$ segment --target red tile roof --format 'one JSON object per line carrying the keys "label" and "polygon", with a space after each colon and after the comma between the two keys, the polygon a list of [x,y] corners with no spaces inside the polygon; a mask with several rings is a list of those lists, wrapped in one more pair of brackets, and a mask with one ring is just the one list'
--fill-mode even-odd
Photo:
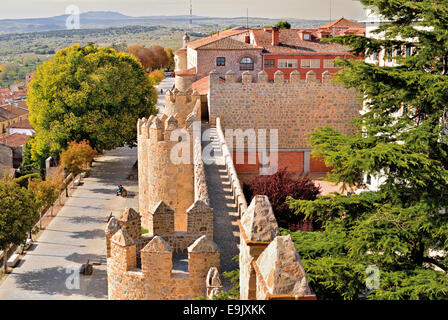
{"label": "red tile roof", "polygon": [[188,47],[195,50],[203,46],[207,45],[216,41],[222,39],[247,32],[247,29],[246,29],[242,27],[236,27],[231,29],[225,30],[207,37],[193,41],[188,43],[187,46]]}
{"label": "red tile roof", "polygon": [[20,116],[28,114],[29,112],[28,110],[21,107],[10,104],[3,104],[5,105],[0,105],[0,107],[18,116]]}
{"label": "red tile roof", "polygon": [[[192,89],[197,91],[200,95],[204,95],[208,94],[210,87],[209,88],[210,82],[210,76],[206,76],[196,81],[192,84]],[[224,82],[224,80],[220,78],[220,82]]]}
{"label": "red tile roof", "polygon": [[14,133],[16,134],[9,135],[3,136],[5,137],[0,138],[0,144],[2,144],[6,145],[10,147],[16,147],[23,146],[27,141],[30,137],[28,135],[24,134]]}
{"label": "red tile roof", "polygon": [[364,26],[343,17],[339,19],[318,27],[318,29],[332,29],[334,26],[335,30],[337,28],[341,28],[348,29],[346,28],[357,29],[365,29],[365,26]]}
{"label": "red tile roof", "polygon": [[306,41],[308,40],[301,40],[299,33],[305,31],[316,31],[316,30],[282,29],[279,30],[279,45],[273,46],[272,43],[272,33],[265,31],[262,29],[255,29],[251,31],[255,40],[255,43],[259,46],[264,47],[267,53],[286,54],[310,54],[308,55],[317,54],[349,54],[349,49],[343,45],[326,43],[316,40]]}
{"label": "red tile roof", "polygon": [[192,67],[192,68],[178,72],[178,73],[175,74],[181,76],[184,75],[195,75],[196,73],[196,67]]}
{"label": "red tile roof", "polygon": [[201,50],[262,50],[262,48],[251,44],[233,39],[229,37],[225,38],[223,38],[207,44],[200,47]]}

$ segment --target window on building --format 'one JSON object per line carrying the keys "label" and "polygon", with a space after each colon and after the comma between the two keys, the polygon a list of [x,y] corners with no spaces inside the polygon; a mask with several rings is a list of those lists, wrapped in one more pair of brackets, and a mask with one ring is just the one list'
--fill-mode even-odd
{"label": "window on building", "polygon": [[275,66],[275,60],[271,59],[265,59],[264,62],[264,68],[274,68]]}
{"label": "window on building", "polygon": [[226,57],[217,57],[217,60],[216,65],[219,66],[225,66],[226,59],[224,58]]}
{"label": "window on building", "polygon": [[252,58],[248,57],[243,57],[240,61],[240,70],[245,71],[249,71],[254,70],[254,62]]}
{"label": "window on building", "polygon": [[402,46],[397,46],[396,49],[396,55],[397,57],[401,57],[403,53],[402,50]]}
{"label": "window on building", "polygon": [[406,45],[405,53],[406,57],[407,57],[411,56],[412,52],[412,47],[410,45]]}
{"label": "window on building", "polygon": [[373,60],[376,61],[377,61],[379,56],[379,52],[378,51],[374,51],[372,55]]}
{"label": "window on building", "polygon": [[333,60],[325,59],[324,62],[324,68],[337,68],[336,64],[335,66],[335,61]]}
{"label": "window on building", "polygon": [[278,62],[278,68],[297,68],[298,62],[296,59],[279,59]]}
{"label": "window on building", "polygon": [[304,34],[303,37],[304,40],[310,40],[310,34]]}
{"label": "window on building", "polygon": [[301,67],[304,68],[320,68],[320,59],[302,59],[301,62]]}
{"label": "window on building", "polygon": [[388,48],[386,51],[386,58],[389,63],[390,61],[391,63],[393,54],[393,50],[392,48]]}

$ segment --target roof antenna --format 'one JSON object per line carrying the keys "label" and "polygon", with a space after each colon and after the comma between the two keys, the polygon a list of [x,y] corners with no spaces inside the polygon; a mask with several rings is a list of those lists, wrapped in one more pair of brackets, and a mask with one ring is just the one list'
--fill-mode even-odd
{"label": "roof antenna", "polygon": [[330,0],[330,22],[332,22],[332,0]]}
{"label": "roof antenna", "polygon": [[246,28],[249,29],[249,11],[247,7],[246,14]]}
{"label": "roof antenna", "polygon": [[190,33],[192,31],[193,15],[193,9],[192,0],[190,0],[190,10],[189,25],[189,29]]}

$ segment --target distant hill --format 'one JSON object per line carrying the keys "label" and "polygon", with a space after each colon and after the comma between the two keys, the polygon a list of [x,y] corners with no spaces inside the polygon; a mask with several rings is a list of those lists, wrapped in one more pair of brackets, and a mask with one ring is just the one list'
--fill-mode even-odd
{"label": "distant hill", "polygon": [[[133,17],[127,16],[117,12],[97,11],[82,13],[80,16],[81,29],[120,27],[134,25],[150,26],[161,25],[168,27],[173,27],[186,28],[189,17],[185,15],[175,16],[159,16]],[[66,22],[68,15],[54,16],[56,17],[20,19],[4,19],[0,20],[0,33],[4,34],[62,30],[66,29]],[[220,28],[229,26],[246,25],[246,17],[225,18],[193,16],[193,28]],[[255,27],[274,24],[280,20],[288,20],[294,28],[311,28],[329,22],[325,20],[311,20],[287,18],[279,19],[257,18],[251,17],[249,20],[249,26]]]}

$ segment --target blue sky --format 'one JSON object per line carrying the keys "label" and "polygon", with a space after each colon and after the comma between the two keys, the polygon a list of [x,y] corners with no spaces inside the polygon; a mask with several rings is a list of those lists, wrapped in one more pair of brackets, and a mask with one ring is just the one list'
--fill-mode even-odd
{"label": "blue sky", "polygon": [[[259,17],[282,18],[286,17],[310,19],[323,19],[328,20],[330,16],[330,2],[332,2],[332,18],[338,18],[342,16],[353,19],[364,19],[364,12],[360,3],[353,0],[235,0],[193,0],[194,14],[204,16],[229,17],[246,16],[246,8],[249,8],[249,15]],[[0,19],[15,18],[46,17],[64,14],[67,6],[76,4],[82,12],[91,11],[117,11],[132,16],[171,15],[179,15],[188,13],[189,0],[1,0],[2,6],[0,13]]]}

